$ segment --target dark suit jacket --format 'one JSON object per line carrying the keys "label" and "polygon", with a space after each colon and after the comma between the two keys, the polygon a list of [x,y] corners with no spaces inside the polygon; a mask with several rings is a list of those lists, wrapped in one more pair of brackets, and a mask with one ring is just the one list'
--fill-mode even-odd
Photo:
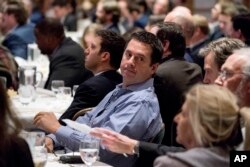
{"label": "dark suit jacket", "polygon": [[154,160],[159,156],[162,155],[164,155],[169,152],[180,152],[185,151],[185,149],[181,147],[166,146],[164,145],[157,144],[145,142],[140,142],[139,145],[139,157],[136,163],[136,167],[152,167],[153,165]]}
{"label": "dark suit jacket", "polygon": [[173,118],[179,111],[184,101],[184,94],[190,87],[199,82],[202,81],[202,75],[200,67],[196,64],[187,62],[183,59],[167,58],[160,64],[158,68],[156,73],[154,87],[155,85],[155,91],[157,95],[159,102],[160,110],[163,121],[165,124],[165,134],[162,143],[169,146],[179,146],[175,141],[176,133],[175,126],[173,122]]}
{"label": "dark suit jacket", "polygon": [[13,137],[12,139],[11,137],[10,143],[5,145],[1,147],[0,154],[0,166],[3,167],[34,167],[34,166],[31,154],[29,148],[28,144],[26,143],[24,139],[15,137]]}
{"label": "dark suit jacket", "polygon": [[69,13],[65,18],[64,22],[63,23],[63,24],[67,31],[77,31],[77,18],[75,14],[71,13]]}
{"label": "dark suit jacket", "polygon": [[11,53],[15,56],[17,56],[27,59],[27,48],[28,44],[33,43],[35,42],[34,29],[34,25],[32,24],[24,24],[26,25],[19,26],[17,27],[8,34],[3,41],[2,44],[9,49]]}
{"label": "dark suit jacket", "polygon": [[210,39],[208,38],[206,38],[202,41],[201,41],[195,45],[191,48],[190,49],[190,54],[193,60],[193,62],[197,64],[201,67],[203,75],[205,74],[205,71],[203,70],[204,64],[204,57],[201,57],[199,54],[200,49],[206,46],[210,41]]}
{"label": "dark suit jacket", "polygon": [[91,76],[92,76],[92,73],[86,69],[85,70],[84,63],[84,55],[83,50],[80,45],[75,42],[70,38],[65,38],[59,47],[56,48],[53,53],[50,57],[49,75],[47,80],[45,84],[45,88],[47,89],[51,89],[51,82],[54,80],[64,80],[65,84],[65,86],[73,87],[73,85],[78,85],[80,84]]}
{"label": "dark suit jacket", "polygon": [[82,109],[90,107],[95,107],[106,95],[108,93],[114,89],[116,85],[122,82],[122,77],[119,73],[114,70],[109,70],[91,78],[82,83],[77,89],[73,101],[69,107],[65,112],[59,119],[63,119],[67,118],[72,119],[75,113]]}

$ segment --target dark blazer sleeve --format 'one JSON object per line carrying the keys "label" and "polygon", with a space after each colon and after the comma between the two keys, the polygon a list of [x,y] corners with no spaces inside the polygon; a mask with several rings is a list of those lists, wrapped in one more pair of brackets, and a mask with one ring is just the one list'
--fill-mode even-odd
{"label": "dark blazer sleeve", "polygon": [[85,108],[92,107],[96,106],[100,100],[99,100],[100,98],[98,93],[94,87],[91,87],[91,85],[81,84],[78,88],[74,97],[74,99],[70,106],[68,108],[63,114],[60,118],[60,120],[63,119],[72,119],[75,114],[76,113],[80,110]]}
{"label": "dark blazer sleeve", "polygon": [[140,141],[139,146],[139,157],[136,165],[140,167],[152,167],[153,165],[154,160],[159,156],[162,155],[164,155],[169,152],[178,152],[185,151],[185,149],[181,147],[178,147],[168,146],[157,144],[145,142]]}

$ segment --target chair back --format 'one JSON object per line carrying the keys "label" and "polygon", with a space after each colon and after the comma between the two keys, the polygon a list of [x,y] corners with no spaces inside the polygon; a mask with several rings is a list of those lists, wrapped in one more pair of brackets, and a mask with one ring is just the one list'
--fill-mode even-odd
{"label": "chair back", "polygon": [[92,110],[94,108],[92,107],[88,107],[90,108],[85,108],[81,110],[80,110],[76,113],[75,114],[72,119],[73,120],[75,121],[79,116],[81,116],[85,115],[85,113]]}

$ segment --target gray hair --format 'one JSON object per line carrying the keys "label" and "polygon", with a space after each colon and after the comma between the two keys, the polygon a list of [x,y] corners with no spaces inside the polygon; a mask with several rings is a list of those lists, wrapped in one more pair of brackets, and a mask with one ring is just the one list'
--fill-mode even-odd
{"label": "gray hair", "polygon": [[237,39],[224,37],[217,40],[213,41],[210,43],[205,47],[200,50],[199,55],[203,57],[205,57],[211,52],[213,52],[214,56],[214,60],[217,66],[219,71],[221,67],[229,56],[233,53],[234,50],[242,48],[246,46],[241,40]]}
{"label": "gray hair", "polygon": [[233,53],[237,55],[242,58],[245,62],[243,66],[241,67],[241,71],[244,73],[247,78],[250,78],[250,48],[248,47],[246,48],[242,48],[234,51]]}

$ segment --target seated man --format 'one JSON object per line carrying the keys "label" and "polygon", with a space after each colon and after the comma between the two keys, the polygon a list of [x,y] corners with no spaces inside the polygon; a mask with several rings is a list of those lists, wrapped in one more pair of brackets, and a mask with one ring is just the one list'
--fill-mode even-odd
{"label": "seated man", "polygon": [[58,20],[52,19],[45,19],[37,24],[35,27],[36,42],[42,54],[48,55],[50,63],[49,68],[49,75],[47,80],[45,84],[45,89],[51,89],[51,82],[54,80],[62,80],[65,82],[65,86],[73,87],[73,85],[78,85],[87,79],[92,75],[89,71],[85,69],[84,64],[84,55],[83,50],[80,45],[75,42],[71,38],[65,37],[63,26]]}
{"label": "seated man", "polygon": [[90,107],[95,107],[106,95],[108,93],[114,89],[116,85],[122,82],[122,77],[117,71],[120,65],[125,45],[125,40],[121,36],[114,32],[107,30],[100,30],[95,32],[95,34],[93,38],[88,45],[89,45],[85,51],[85,67],[92,72],[94,76],[79,85],[75,95],[73,101],[69,107],[65,112],[59,119],[63,119],[67,118],[72,119],[76,112],[82,109]]}
{"label": "seated man", "polygon": [[34,25],[27,23],[28,16],[23,4],[17,1],[10,1],[3,4],[3,8],[2,12],[3,16],[1,24],[1,30],[5,37],[2,43],[2,44],[10,50],[11,54],[16,57],[20,57],[24,59],[27,59],[27,52],[28,44],[35,42],[34,29]]}
{"label": "seated man", "polygon": [[[79,118],[75,121],[93,127],[104,127],[126,135],[137,140],[148,141],[160,131],[162,124],[162,120],[159,109],[159,104],[156,96],[154,92],[153,81],[152,75],[153,76],[158,66],[163,50],[161,43],[154,34],[142,31],[133,34],[130,39],[124,52],[120,67],[123,78],[123,82],[119,85],[102,100],[94,109],[83,116]],[[79,144],[86,134],[74,130],[67,126],[62,126],[57,120],[53,113],[39,112],[34,119],[34,124],[38,127],[50,132],[49,138],[46,138],[46,147],[51,151],[55,147],[61,144],[72,150],[79,150]],[[101,148],[100,153],[100,160],[113,166],[126,167],[133,166],[137,156],[125,157],[121,155],[112,153]]]}

